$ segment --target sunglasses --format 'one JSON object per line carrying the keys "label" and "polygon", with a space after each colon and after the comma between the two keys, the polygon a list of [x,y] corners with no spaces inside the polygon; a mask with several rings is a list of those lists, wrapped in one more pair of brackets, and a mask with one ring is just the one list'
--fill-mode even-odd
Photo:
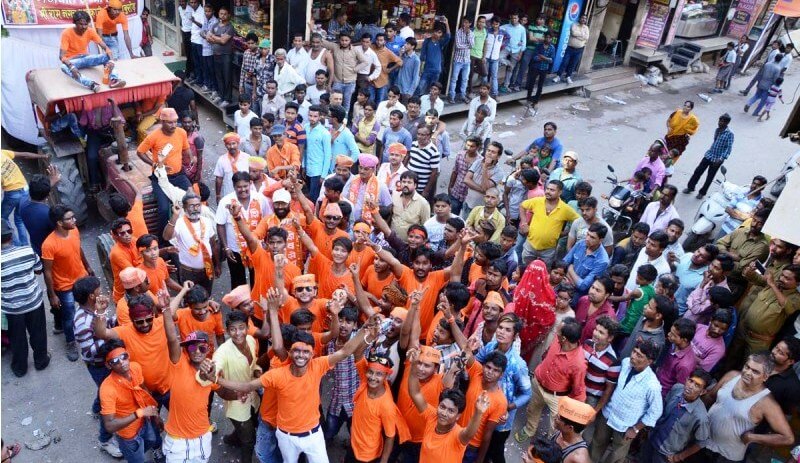
{"label": "sunglasses", "polygon": [[129,359],[129,353],[125,352],[114,358],[109,360],[108,363],[113,366],[115,366],[121,363],[121,362]]}
{"label": "sunglasses", "polygon": [[377,363],[383,366],[385,366],[391,368],[389,358],[381,356],[370,356],[367,360],[368,363]]}
{"label": "sunglasses", "polygon": [[327,220],[338,221],[342,219],[342,217],[340,216],[325,216],[324,218]]}
{"label": "sunglasses", "polygon": [[311,292],[316,288],[312,286],[308,286],[310,287],[297,287],[294,289],[298,292]]}
{"label": "sunglasses", "polygon": [[206,354],[209,350],[209,348],[208,344],[204,343],[193,343],[188,345],[187,344],[186,348],[189,353],[193,353],[197,351],[198,351],[202,354]]}
{"label": "sunglasses", "polygon": [[150,324],[153,322],[154,316],[150,316],[145,318],[133,320],[133,323],[137,325],[145,325]]}

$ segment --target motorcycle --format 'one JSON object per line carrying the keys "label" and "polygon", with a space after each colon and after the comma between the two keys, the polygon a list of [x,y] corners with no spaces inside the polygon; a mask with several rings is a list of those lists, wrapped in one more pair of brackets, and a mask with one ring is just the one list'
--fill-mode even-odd
{"label": "motorcycle", "polygon": [[616,241],[618,237],[627,236],[633,224],[640,217],[644,207],[647,203],[647,194],[641,191],[634,190],[626,183],[621,183],[618,179],[612,166],[606,166],[612,175],[607,177],[607,183],[610,183],[613,187],[610,194],[601,196],[608,201],[608,206],[603,206],[603,218],[611,227]]}
{"label": "motorcycle", "polygon": [[[741,186],[727,181],[726,177],[727,169],[723,165],[720,169],[723,178],[714,182],[722,187],[701,203],[695,216],[693,224],[683,244],[685,252],[692,252],[710,241],[719,231],[723,223],[728,216],[726,209],[738,195],[747,194],[750,186]],[[752,211],[752,207],[742,202],[734,207],[745,214]]]}
{"label": "motorcycle", "polygon": [[770,190],[770,193],[773,197],[778,198],[782,192],[785,186],[787,181],[786,179],[788,174],[794,170],[800,168],[800,151],[798,151],[786,161],[778,177],[774,181],[773,185]]}

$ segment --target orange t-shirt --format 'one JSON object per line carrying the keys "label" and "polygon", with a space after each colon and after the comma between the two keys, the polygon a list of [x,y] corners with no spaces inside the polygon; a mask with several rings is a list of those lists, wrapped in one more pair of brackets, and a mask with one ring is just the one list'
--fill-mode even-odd
{"label": "orange t-shirt", "polygon": [[[311,328],[312,332],[319,333],[328,331],[330,326],[330,314],[327,310],[326,306],[330,299],[315,298],[307,309],[316,316],[315,320]],[[292,313],[300,309],[300,303],[295,297],[289,296],[279,312],[279,321],[284,324],[289,323]]]}
{"label": "orange t-shirt", "polygon": [[[130,317],[128,303],[127,298],[123,296],[116,303],[116,315],[117,321],[119,326],[132,325],[132,321]],[[157,298],[155,296],[152,292],[148,291],[147,295],[152,299],[154,303],[157,302]],[[160,317],[160,313],[156,313],[156,317]]]}
{"label": "orange t-shirt", "polygon": [[94,29],[88,28],[82,35],[78,35],[74,27],[69,27],[63,31],[61,35],[60,50],[64,52],[64,58],[69,59],[78,56],[88,54],[88,46],[91,41],[99,45],[103,43],[101,38]]}
{"label": "orange t-shirt", "polygon": [[449,281],[449,277],[444,269],[430,272],[424,281],[419,282],[413,271],[405,272],[401,279],[401,284],[408,293],[418,290],[426,289],[419,306],[421,330],[421,336],[424,337],[432,325],[435,310],[438,300],[438,293]]}
{"label": "orange t-shirt", "polygon": [[176,311],[177,319],[176,323],[179,329],[181,339],[183,339],[190,333],[194,331],[202,331],[206,333],[210,339],[209,346],[209,351],[207,357],[211,358],[214,352],[216,343],[211,341],[215,339],[215,336],[223,336],[225,332],[223,324],[221,311],[214,313],[208,312],[207,318],[202,321],[196,319],[192,314],[190,308],[184,308]]}
{"label": "orange t-shirt", "polygon": [[[418,411],[408,391],[408,376],[411,370],[409,362],[407,362],[398,392],[398,397],[397,404],[409,428],[411,435],[410,442],[419,443],[423,441],[426,425],[425,417]],[[420,383],[420,390],[424,398],[430,409],[436,410],[438,406],[440,394],[444,390],[443,375],[435,372],[427,381]]]}
{"label": "orange t-shirt", "polygon": [[166,281],[169,277],[169,271],[166,263],[162,258],[158,257],[157,259],[155,268],[150,268],[142,262],[138,267],[146,272],[150,283],[149,291],[155,295],[160,290],[166,288]]}
{"label": "orange t-shirt", "polygon": [[[266,297],[268,289],[275,286],[275,268],[273,259],[270,253],[259,246],[256,252],[251,255],[251,261],[253,265],[255,277],[253,287],[251,291],[251,298],[254,304],[253,312],[253,316],[260,320],[265,320],[264,311],[259,302],[262,296]],[[292,289],[292,280],[301,274],[300,269],[295,265],[290,263],[284,267],[284,279],[286,290],[291,293]]]}
{"label": "orange t-shirt", "polygon": [[360,251],[356,250],[354,245],[354,247],[345,263],[349,267],[353,262],[359,265],[359,277],[362,278],[365,276],[367,270],[374,265],[375,252],[370,246],[366,246]]}
{"label": "orange t-shirt", "polygon": [[426,426],[425,427],[420,454],[420,462],[453,463],[461,463],[467,446],[460,441],[459,435],[463,428],[457,424],[446,434],[439,434],[436,432],[437,420],[437,408],[430,406],[421,414]]}
{"label": "orange t-shirt", "polygon": [[[143,368],[144,383],[148,390],[162,394],[170,389],[171,371],[169,354],[163,317],[154,318],[151,330],[145,334],[138,332],[132,324],[121,326],[113,328],[117,335],[124,343],[130,355],[130,359],[141,364]],[[204,408],[208,401],[204,401]]]}
{"label": "orange t-shirt", "polygon": [[[319,391],[321,379],[331,368],[327,356],[313,358],[308,364],[305,374],[300,377],[293,376],[290,367],[271,370],[261,376],[261,383],[266,388],[272,388],[276,391],[277,407],[276,423],[278,428],[286,432],[294,433],[307,432],[320,424],[320,395]],[[206,402],[202,402],[205,411]]]}
{"label": "orange t-shirt", "polygon": [[42,244],[42,259],[52,261],[52,269],[53,289],[56,291],[70,291],[75,281],[80,278],[88,275],[83,263],[81,256],[81,251],[80,234],[77,228],[70,230],[67,238],[63,238],[54,231],[49,234]]}
{"label": "orange t-shirt", "polygon": [[[102,382],[99,388],[99,397],[102,415],[112,415],[118,418],[125,418],[134,413],[137,409],[149,406],[157,406],[157,403],[148,392],[141,387],[143,382],[143,375],[141,366],[135,362],[130,362],[130,370],[131,380],[129,381],[123,376],[113,372]],[[137,418],[133,422],[116,432],[123,439],[132,439],[137,435],[143,424],[145,418]]]}
{"label": "orange t-shirt", "polygon": [[[270,227],[279,227],[287,232],[288,236],[284,253],[289,261],[291,263],[300,268],[304,266],[305,258],[305,251],[303,247],[298,233],[291,224],[281,224],[281,221],[274,213],[261,219],[253,234],[261,241],[265,241]],[[293,216],[297,217],[300,222],[300,218],[293,212],[286,218],[289,219]]]}
{"label": "orange t-shirt", "polygon": [[366,378],[367,363],[364,358],[355,364],[362,382],[354,396],[354,406],[352,418],[351,433],[351,445],[355,456],[358,461],[372,461],[380,457],[383,451],[384,437],[395,437],[398,419],[391,391],[387,384],[384,393],[376,398],[370,398]]}
{"label": "orange t-shirt", "polygon": [[[469,443],[469,445],[476,447],[480,447],[484,432],[487,422],[491,422],[498,423],[502,416],[507,413],[507,400],[503,391],[498,385],[493,391],[487,391],[490,404],[487,410],[483,415],[477,431]],[[475,361],[467,371],[470,379],[468,388],[466,394],[466,407],[459,420],[459,425],[466,427],[475,411],[475,404],[479,396],[484,390],[482,384],[483,367],[479,362]]]}
{"label": "orange t-shirt", "polygon": [[143,214],[143,203],[141,199],[136,199],[132,205],[131,208],[126,217],[131,223],[133,234],[133,242],[135,243],[138,238],[149,233]]}
{"label": "orange t-shirt", "polygon": [[114,301],[118,300],[125,295],[125,290],[119,277],[121,271],[128,267],[137,267],[143,261],[134,241],[129,246],[125,246],[116,241],[109,254],[109,259],[114,280],[113,291],[113,297]]}
{"label": "orange t-shirt", "polygon": [[468,274],[468,280],[470,285],[476,281],[476,280],[485,276],[485,272],[483,267],[473,262],[470,267]]}
{"label": "orange t-shirt", "polygon": [[120,12],[114,19],[111,19],[106,8],[101,8],[98,12],[95,21],[95,26],[99,33],[103,35],[117,35],[117,25],[121,25],[123,31],[128,31],[128,20],[124,12]]}
{"label": "orange t-shirt", "polygon": [[189,439],[198,438],[210,431],[210,423],[207,408],[210,391],[219,389],[219,385],[214,383],[204,386],[197,381],[196,376],[198,371],[192,364],[187,354],[183,353],[177,364],[170,363],[172,381],[170,389],[169,413],[165,427],[165,431],[170,435],[178,438]]}
{"label": "orange t-shirt", "polygon": [[162,163],[167,167],[167,173],[171,175],[182,172],[182,152],[189,149],[188,137],[184,129],[177,127],[171,136],[166,136],[161,129],[153,131],[141,142],[137,148],[137,153],[151,153],[151,158],[154,163],[158,163],[160,154],[162,150],[167,144],[171,144],[172,148]]}
{"label": "orange t-shirt", "polygon": [[[301,166],[301,160],[298,146],[292,143],[284,143],[282,149],[278,148],[277,144],[271,146],[266,153],[267,161],[267,165],[270,172],[274,170],[275,168],[283,166],[295,166],[298,170]],[[287,171],[281,171],[276,173],[276,177],[279,179],[284,179],[287,175]]]}
{"label": "orange t-shirt", "polygon": [[[349,235],[344,231],[338,228],[334,231],[333,235],[327,235],[326,228],[322,221],[315,217],[311,223],[305,227],[307,232],[318,249],[319,249],[320,253],[329,259],[332,259],[332,253],[333,241],[337,238],[342,237],[349,238]],[[313,271],[313,267],[310,267],[310,272],[320,274],[320,273]]]}
{"label": "orange t-shirt", "polygon": [[382,298],[383,289],[398,279],[391,270],[385,279],[380,279],[377,273],[372,265],[369,265],[361,278],[361,283],[365,291],[371,294],[378,299]]}
{"label": "orange t-shirt", "polygon": [[318,297],[328,299],[332,297],[334,291],[344,285],[351,294],[355,294],[355,287],[352,274],[347,270],[344,275],[340,276],[334,275],[332,267],[334,263],[320,252],[316,255],[312,257],[309,263],[309,268],[315,269],[314,273],[318,276]]}

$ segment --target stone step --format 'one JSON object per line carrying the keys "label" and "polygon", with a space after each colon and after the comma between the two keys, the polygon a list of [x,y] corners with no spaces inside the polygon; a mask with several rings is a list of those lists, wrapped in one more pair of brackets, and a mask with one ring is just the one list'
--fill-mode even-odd
{"label": "stone step", "polygon": [[585,87],[585,92],[587,97],[595,96],[634,88],[643,86],[642,84],[635,76],[633,70],[629,68],[627,74],[616,75],[609,78],[601,79],[592,78],[592,84]]}

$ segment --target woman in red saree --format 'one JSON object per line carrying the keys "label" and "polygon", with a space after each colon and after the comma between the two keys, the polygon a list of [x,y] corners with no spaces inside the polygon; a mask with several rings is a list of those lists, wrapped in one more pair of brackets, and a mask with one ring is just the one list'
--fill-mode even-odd
{"label": "woman in red saree", "polygon": [[530,360],[531,355],[537,346],[543,340],[555,321],[554,309],[556,300],[555,292],[549,283],[549,273],[544,262],[540,260],[534,260],[528,266],[514,292],[514,311],[523,321],[523,327],[519,335],[521,340],[521,355],[526,361]]}

